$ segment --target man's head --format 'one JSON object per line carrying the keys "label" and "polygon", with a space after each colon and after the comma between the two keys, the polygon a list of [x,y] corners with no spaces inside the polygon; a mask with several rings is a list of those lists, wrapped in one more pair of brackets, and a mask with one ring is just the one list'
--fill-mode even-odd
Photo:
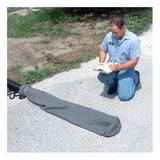
{"label": "man's head", "polygon": [[113,18],[110,22],[110,28],[112,33],[114,37],[118,39],[122,39],[126,32],[124,25],[124,22],[122,18],[120,17],[115,17],[117,18]]}

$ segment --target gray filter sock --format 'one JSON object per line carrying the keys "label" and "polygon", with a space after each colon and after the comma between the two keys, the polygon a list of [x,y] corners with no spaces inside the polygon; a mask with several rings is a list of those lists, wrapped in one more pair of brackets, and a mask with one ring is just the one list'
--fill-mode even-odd
{"label": "gray filter sock", "polygon": [[121,124],[119,118],[114,116],[109,115],[99,111],[88,108],[84,106],[59,99],[58,98],[43,91],[36,89],[33,88],[29,85],[22,85],[19,90],[19,94],[27,97],[28,100],[37,105],[43,110],[47,112],[63,119],[73,124],[100,135],[106,137],[110,137],[115,135],[119,133],[121,129]]}

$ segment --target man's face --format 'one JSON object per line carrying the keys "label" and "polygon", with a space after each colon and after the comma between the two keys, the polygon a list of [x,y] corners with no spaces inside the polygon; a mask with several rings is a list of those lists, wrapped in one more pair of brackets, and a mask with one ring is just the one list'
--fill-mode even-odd
{"label": "man's face", "polygon": [[112,33],[114,37],[118,39],[122,39],[124,35],[124,28],[123,26],[120,30],[115,24],[111,24],[110,27]]}

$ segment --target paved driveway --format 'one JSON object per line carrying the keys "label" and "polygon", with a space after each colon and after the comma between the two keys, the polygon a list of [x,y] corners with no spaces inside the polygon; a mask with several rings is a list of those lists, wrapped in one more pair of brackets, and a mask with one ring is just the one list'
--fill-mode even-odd
{"label": "paved driveway", "polygon": [[107,88],[96,79],[97,73],[93,69],[98,62],[98,58],[82,64],[80,68],[71,70],[68,72],[64,72],[56,75],[51,78],[45,80],[35,84],[32,87],[43,90],[60,98],[69,101],[80,104],[111,115],[117,116],[121,119],[122,128],[120,133],[114,137],[108,138],[97,135],[84,129],[69,123],[57,117],[47,113],[42,110],[37,106],[33,104],[26,99],[22,100],[17,99],[13,100],[8,99],[8,152],[151,152],[152,150],[152,42],[152,27],[140,36],[141,42],[141,47],[142,55],[138,65],[137,65],[136,69],[140,71],[141,77],[141,83],[138,87],[134,97],[132,100],[126,102],[120,101],[117,95],[109,96],[106,94]]}

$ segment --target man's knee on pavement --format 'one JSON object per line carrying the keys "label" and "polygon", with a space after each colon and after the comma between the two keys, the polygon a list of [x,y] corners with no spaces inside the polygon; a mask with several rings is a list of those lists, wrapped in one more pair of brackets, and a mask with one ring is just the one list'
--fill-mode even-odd
{"label": "man's knee on pavement", "polygon": [[134,95],[135,94],[131,94],[126,92],[126,93],[121,94],[123,93],[120,94],[119,92],[118,95],[119,99],[122,101],[127,101],[131,99]]}

